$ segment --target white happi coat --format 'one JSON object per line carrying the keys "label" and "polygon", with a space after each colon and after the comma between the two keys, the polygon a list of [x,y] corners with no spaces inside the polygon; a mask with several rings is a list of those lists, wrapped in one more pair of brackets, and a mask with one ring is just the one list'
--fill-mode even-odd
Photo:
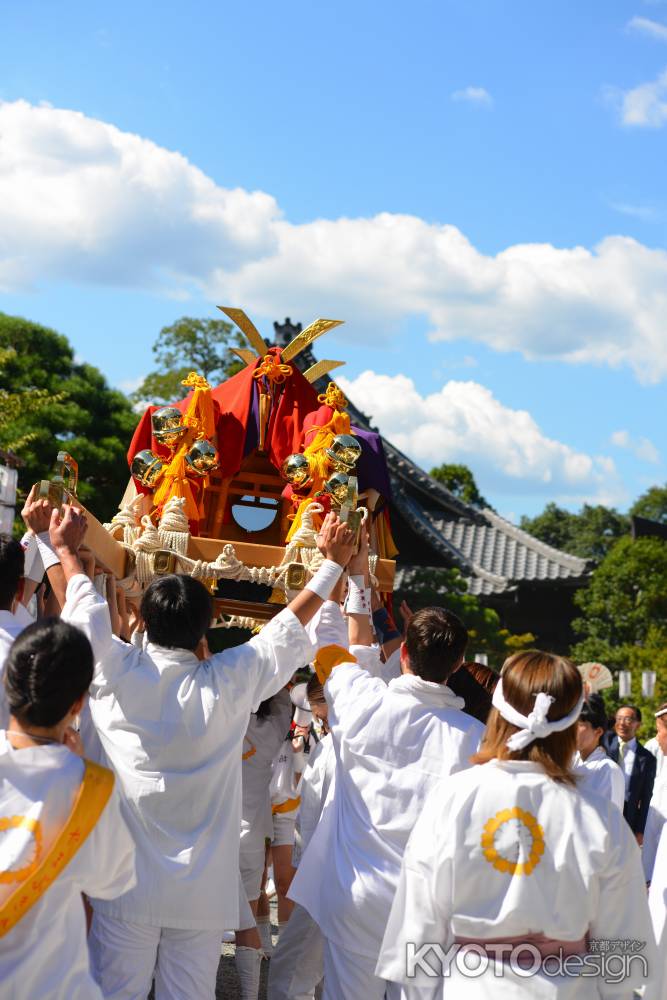
{"label": "white happi coat", "polygon": [[149,644],[143,650],[113,637],[106,605],[88,578],[79,574],[69,581],[63,618],[83,628],[92,644],[96,662],[90,693],[91,713],[105,752],[119,779],[123,813],[137,845],[137,887],[118,901],[98,904],[101,911],[117,919],[165,927],[210,930],[238,926],[239,837],[241,814],[241,757],[249,715],[261,702],[283,688],[295,669],[312,659],[313,648],[297,617],[286,608],[251,641],[201,661],[186,649],[169,649]]}
{"label": "white happi coat", "polygon": [[[97,898],[113,898],[135,885],[134,844],[120,813],[118,796],[114,790],[89,836],[57,878],[19,922],[0,941],[0,990],[3,1000],[102,1000],[102,993],[90,973],[82,892]],[[33,840],[22,831],[3,831],[0,835],[0,871],[17,870],[31,861],[43,858],[70,815],[84,773],[84,761],[61,744],[13,749],[8,742],[4,731],[0,731],[0,818],[28,816],[40,824],[41,843]],[[0,898],[3,902],[16,887],[16,883],[5,883],[0,885]]]}
{"label": "white happi coat", "polygon": [[610,800],[622,811],[624,806],[625,788],[625,780],[623,772],[619,766],[607,755],[602,747],[598,746],[584,761],[578,752],[574,756],[573,767],[578,779],[579,787],[590,791]]}
{"label": "white happi coat", "polygon": [[336,756],[335,793],[330,793],[320,820],[298,868],[288,895],[307,909],[326,937],[349,951],[373,959],[377,957],[400,868],[404,847],[429,791],[441,777],[468,766],[470,756],[476,751],[484,727],[459,709],[464,703],[445,686],[405,674],[387,684],[364,668],[364,663],[379,672],[378,653],[369,647],[351,647],[360,663],[345,663],[333,669],[325,687],[331,733]]}
{"label": "white happi coat", "polygon": [[273,762],[281,747],[290,726],[292,704],[287,691],[280,691],[272,701],[269,714],[261,718],[251,715],[243,741],[241,851],[260,851],[263,859],[266,838],[272,838],[271,800],[269,792]]}
{"label": "white happi coat", "polygon": [[646,990],[643,1000],[667,1000],[667,825],[663,825],[658,841],[649,894],[649,904],[655,937],[658,947],[659,961],[654,984]]}
{"label": "white happi coat", "polygon": [[657,737],[653,737],[644,744],[644,748],[650,752],[656,759],[656,781],[659,780],[665,761],[665,757],[660,747]]}
{"label": "white happi coat", "polygon": [[9,708],[4,683],[4,666],[14,640],[26,627],[35,621],[23,604],[18,603],[14,612],[6,611],[0,611],[0,729],[6,729],[9,722]]}
{"label": "white happi coat", "polygon": [[667,773],[663,772],[661,776],[655,782],[648,812],[642,847],[642,860],[647,883],[651,882],[659,843],[667,817]]}
{"label": "white happi coat", "polygon": [[318,823],[335,774],[335,753],[332,736],[329,732],[316,745],[307,758],[307,763],[299,785],[300,801],[296,817],[295,838],[292,859],[293,866],[297,867]]}
{"label": "white happi coat", "polygon": [[[508,938],[524,941],[541,934],[558,942],[577,942],[587,934],[596,941],[642,941],[650,975],[657,966],[638,846],[620,811],[606,799],[548,779],[539,763],[495,760],[449,779],[431,793],[408,844],[378,963],[378,973],[388,980],[432,988],[434,980],[417,967],[415,978],[409,979],[406,970],[407,946],[435,943],[447,950],[458,937],[475,942],[495,942]],[[494,976],[493,964],[478,980],[460,975],[456,963],[451,965],[451,978],[440,979],[440,995],[455,1000],[510,998],[627,998],[644,980],[641,962],[631,964],[629,977],[616,984],[603,984],[596,978],[535,976],[529,979],[513,976],[507,964],[500,979]],[[509,867],[518,862],[527,868],[515,873]]]}

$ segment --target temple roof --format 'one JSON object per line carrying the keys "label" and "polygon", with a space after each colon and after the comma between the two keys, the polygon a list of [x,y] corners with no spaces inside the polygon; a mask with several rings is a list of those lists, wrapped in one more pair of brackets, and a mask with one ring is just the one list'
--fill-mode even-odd
{"label": "temple roof", "polygon": [[[399,547],[397,582],[415,566],[456,566],[467,580],[470,594],[489,596],[510,593],[523,583],[538,584],[559,581],[571,586],[580,586],[589,569],[587,561],[554,548],[540,541],[488,508],[478,508],[457,498],[442,484],[435,480],[382,436],[390,475],[391,489],[392,527],[399,519],[402,537],[397,539]],[[367,430],[377,431],[367,416],[350,401],[348,408],[352,425]],[[283,325],[274,324],[277,345],[293,336],[294,325],[287,322]],[[309,368],[316,360],[309,346],[295,361],[299,367]],[[323,392],[329,379],[325,377],[316,387]]]}

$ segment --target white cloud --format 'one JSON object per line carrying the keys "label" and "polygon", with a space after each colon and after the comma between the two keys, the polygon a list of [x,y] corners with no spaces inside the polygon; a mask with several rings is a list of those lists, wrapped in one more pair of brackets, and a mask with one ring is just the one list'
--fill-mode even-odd
{"label": "white cloud", "polygon": [[609,204],[613,210],[620,213],[640,220],[646,222],[656,221],[659,217],[659,213],[654,207],[646,205],[639,205],[623,202],[614,202]]}
{"label": "white cloud", "polygon": [[654,81],[643,83],[619,95],[621,121],[625,126],[656,128],[662,127],[667,121],[667,69],[664,69]]}
{"label": "white cloud", "polygon": [[563,502],[615,502],[623,495],[613,460],[606,456],[591,456],[545,435],[529,412],[508,407],[494,397],[489,389],[474,381],[449,381],[437,392],[422,397],[411,379],[403,375],[390,376],[366,371],[355,379],[336,378],[342,389],[370,416],[389,440],[427,469],[443,462],[463,462],[472,468],[482,491],[538,495]]}
{"label": "white cloud", "polygon": [[658,450],[654,444],[648,439],[644,437],[639,437],[635,438],[626,430],[619,430],[612,433],[609,441],[618,448],[630,451],[637,459],[653,464],[658,464],[660,461],[660,455]]}
{"label": "white cloud", "polygon": [[17,102],[0,104],[0,290],[17,291],[50,280],[138,287],[181,298],[194,289],[215,301],[243,307],[251,316],[291,315],[297,302],[301,316],[332,315],[349,320],[341,335],[381,343],[414,317],[427,322],[432,341],[474,340],[498,351],[519,351],[525,358],[631,367],[646,382],[667,377],[667,340],[664,336],[664,318],[667,313],[667,250],[649,248],[628,237],[610,235],[593,248],[557,248],[549,244],[516,244],[493,256],[480,253],[457,227],[386,212],[369,218],[318,219],[299,225],[287,221],[269,193],[222,188],[181,155],[79,113]]}
{"label": "white cloud", "polygon": [[667,41],[667,25],[644,17],[634,16],[628,23],[628,28],[650,35],[652,37],[662,41]]}
{"label": "white cloud", "polygon": [[451,99],[456,102],[465,102],[477,105],[489,107],[493,106],[493,99],[490,93],[484,87],[468,86],[462,89],[454,91],[451,95]]}

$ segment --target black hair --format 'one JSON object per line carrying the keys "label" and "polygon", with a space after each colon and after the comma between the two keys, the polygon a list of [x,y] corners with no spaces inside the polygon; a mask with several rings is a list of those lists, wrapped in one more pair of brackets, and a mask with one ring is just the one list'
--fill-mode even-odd
{"label": "black hair", "polygon": [[467,629],[455,614],[441,607],[428,607],[416,613],[412,618],[407,629],[405,644],[409,658],[411,672],[425,680],[440,683],[446,680],[462,660],[468,641]]}
{"label": "black hair", "polygon": [[171,574],[154,579],[144,594],[141,604],[141,615],[145,624],[149,642],[168,648],[182,648],[194,651],[210,626],[214,608],[212,596],[201,582],[183,574]]}
{"label": "black hair", "polygon": [[622,704],[618,706],[617,711],[626,708],[630,709],[634,712],[635,718],[637,722],[641,723],[642,718],[641,711],[639,707],[631,704]]}
{"label": "black hair", "polygon": [[64,719],[73,705],[89,688],[93,675],[93,655],[91,646],[83,631],[57,617],[42,619],[27,627],[14,641],[6,661],[4,681],[10,712],[20,723],[41,727],[52,727]]}
{"label": "black hair", "polygon": [[596,693],[591,693],[585,701],[580,714],[579,721],[590,723],[593,729],[601,728],[605,732],[607,728],[607,719],[605,707],[602,697]]}
{"label": "black hair", "polygon": [[24,574],[24,568],[25,556],[23,546],[16,540],[6,534],[0,534],[0,610],[10,610],[13,602],[17,595],[21,579]]}

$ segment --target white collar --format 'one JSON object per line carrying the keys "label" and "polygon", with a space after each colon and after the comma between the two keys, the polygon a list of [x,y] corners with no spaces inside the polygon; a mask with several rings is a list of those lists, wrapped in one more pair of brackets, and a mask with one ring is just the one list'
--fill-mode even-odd
{"label": "white collar", "polygon": [[442,707],[448,707],[462,710],[465,706],[465,700],[458,696],[446,685],[428,681],[413,674],[403,673],[399,677],[389,680],[388,687],[392,692],[410,694],[426,704]]}
{"label": "white collar", "polygon": [[585,760],[583,759],[578,751],[576,755],[578,759],[578,766],[582,766],[585,767],[590,761],[608,760],[610,759],[602,746],[598,745]]}
{"label": "white collar", "polygon": [[149,657],[161,665],[167,663],[185,664],[189,666],[195,665],[201,662],[193,651],[182,648],[177,648],[163,647],[157,644],[147,643],[143,650]]}
{"label": "white collar", "polygon": [[513,771],[527,771],[546,774],[545,770],[542,764],[536,761],[527,760],[503,759],[494,758],[487,763],[504,770]]}
{"label": "white collar", "polygon": [[[635,736],[630,740],[625,742],[625,746],[626,752],[629,750],[636,751],[637,745],[637,740]],[[620,749],[621,740],[619,736],[619,747]]]}

